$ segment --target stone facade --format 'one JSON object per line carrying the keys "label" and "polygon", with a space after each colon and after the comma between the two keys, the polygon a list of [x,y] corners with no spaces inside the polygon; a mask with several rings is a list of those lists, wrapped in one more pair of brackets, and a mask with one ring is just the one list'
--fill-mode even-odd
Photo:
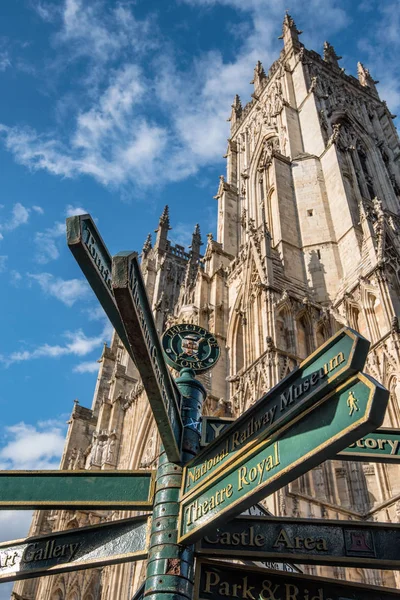
{"label": "stone facade", "polygon": [[[287,14],[282,27],[283,51],[267,73],[259,61],[254,69],[252,100],[243,108],[237,95],[232,106],[227,154],[227,176],[221,176],[216,198],[218,202],[218,239],[209,236],[202,256],[200,232],[196,225],[189,251],[168,241],[169,219],[167,207],[160,218],[154,247],[149,235],[142,250],[142,267],[159,332],[175,322],[197,323],[213,332],[223,349],[218,366],[201,378],[208,391],[205,413],[236,417],[344,324],[355,328],[372,342],[366,370],[391,390],[391,398],[384,425],[400,428],[400,240],[400,144],[389,109],[379,97],[369,70],[359,63],[357,79],[344,73],[334,48],[326,41],[323,56],[303,48],[294,20]],[[155,465],[159,440],[139,375],[115,334],[110,347],[104,346],[91,410],[74,405],[61,468],[112,469],[150,468]],[[328,461],[265,500],[267,508],[277,515],[400,522],[400,468],[394,465]],[[13,599],[68,600],[129,599],[145,575],[143,563],[134,563],[16,583]],[[127,511],[36,512],[31,529],[31,534],[129,516]],[[322,567],[303,567],[304,572],[399,588],[400,576],[395,572]]]}

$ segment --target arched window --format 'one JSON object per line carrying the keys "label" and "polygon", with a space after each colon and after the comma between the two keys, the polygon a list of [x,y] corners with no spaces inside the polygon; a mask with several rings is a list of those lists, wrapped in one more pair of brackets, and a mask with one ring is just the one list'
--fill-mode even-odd
{"label": "arched window", "polygon": [[59,587],[51,596],[51,600],[64,600],[64,596],[62,591]]}
{"label": "arched window", "polygon": [[295,353],[294,337],[293,326],[293,321],[289,311],[285,306],[278,314],[276,323],[277,325],[277,347],[282,350],[292,353]]}
{"label": "arched window", "polygon": [[240,315],[238,315],[236,325],[236,329],[234,338],[233,359],[233,363],[234,367],[233,372],[237,373],[245,366],[244,345],[243,317]]}
{"label": "arched window", "polygon": [[321,346],[328,338],[329,336],[326,325],[324,324],[320,324],[317,329],[316,333],[317,347]]}
{"label": "arched window", "polygon": [[298,318],[296,322],[297,334],[297,353],[300,358],[304,358],[308,356],[312,351],[312,331],[308,317],[305,315],[303,315]]}
{"label": "arched window", "polygon": [[368,293],[366,297],[367,299],[366,311],[367,319],[371,337],[371,341],[377,341],[380,337],[380,330],[378,320],[378,316],[381,316],[382,310],[381,303],[379,302],[374,294]]}

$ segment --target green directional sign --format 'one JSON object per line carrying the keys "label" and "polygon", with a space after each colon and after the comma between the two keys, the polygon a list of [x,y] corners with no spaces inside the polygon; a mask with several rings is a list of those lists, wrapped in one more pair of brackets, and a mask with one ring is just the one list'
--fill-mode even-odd
{"label": "green directional sign", "polygon": [[113,522],[43,535],[0,544],[0,582],[13,581],[74,570],[98,567],[146,558],[149,532],[149,517],[142,516]]}
{"label": "green directional sign", "polygon": [[390,463],[400,463],[400,429],[380,428],[379,430],[368,434],[339,453],[338,458],[355,461],[379,462]]}
{"label": "green directional sign", "polygon": [[234,418],[226,417],[204,416],[202,418],[201,439],[200,444],[203,448],[213,442],[216,438],[220,436],[225,429],[231,425],[235,420]]}
{"label": "green directional sign", "polygon": [[112,284],[117,305],[123,321],[132,353],[135,357],[136,364],[139,370],[157,425],[164,448],[170,461],[178,463],[181,459],[182,422],[180,415],[180,396],[172,380],[165,361],[150,305],[141,273],[136,253],[126,253],[122,252],[112,258]]}
{"label": "green directional sign", "polygon": [[284,379],[268,392],[219,435],[217,439],[194,458],[187,466],[183,491],[184,495],[190,494],[197,488],[211,475],[216,475],[223,470],[241,454],[301,413],[345,379],[363,368],[369,348],[369,342],[354,331],[348,328],[344,328],[331,338]]}
{"label": "green directional sign", "polygon": [[126,335],[124,327],[113,294],[111,277],[112,273],[112,259],[90,215],[84,214],[78,216],[68,217],[67,222],[67,242],[70,249],[103,308],[130,356],[134,360]]}
{"label": "green directional sign", "polygon": [[[376,431],[368,434],[338,454],[338,458],[343,460],[391,463],[400,463],[400,429],[381,428]],[[201,445],[204,447],[214,441],[225,429],[231,425],[234,419],[225,417],[204,416],[202,419],[202,430]]]}
{"label": "green directional sign", "polygon": [[197,560],[194,597],[198,600],[225,600],[234,598],[240,600],[394,600],[399,598],[399,590],[369,585],[351,583],[330,579],[276,571],[266,571],[265,569],[213,561],[202,561]]}
{"label": "green directional sign", "polygon": [[302,564],[339,565],[350,567],[389,569],[400,569],[400,525],[374,522],[341,521],[271,517],[240,517],[222,525],[205,536],[197,543],[196,550],[198,555],[213,557],[260,561],[265,560],[288,560]]}
{"label": "green directional sign", "polygon": [[73,471],[67,470],[52,471],[0,471],[0,509],[38,509],[42,508],[53,509],[88,508],[144,510],[151,510],[153,503],[153,492],[155,471]]}
{"label": "green directional sign", "polygon": [[[237,460],[215,475],[202,479],[202,484],[190,495],[184,495],[180,503],[179,543],[192,543],[230,518],[239,515],[244,509],[271,494],[325,460],[334,457],[338,452],[364,435],[382,424],[388,400],[389,392],[377,382],[365,374],[357,374],[296,418],[270,437],[238,456]],[[208,463],[204,462],[198,469],[207,471]]]}

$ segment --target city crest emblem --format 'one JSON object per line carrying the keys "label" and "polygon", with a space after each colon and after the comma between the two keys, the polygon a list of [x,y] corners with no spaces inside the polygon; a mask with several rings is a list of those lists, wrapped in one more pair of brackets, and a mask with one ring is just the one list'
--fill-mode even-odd
{"label": "city crest emblem", "polygon": [[199,326],[190,324],[178,324],[168,329],[164,334],[162,340],[162,344],[167,363],[178,371],[184,368],[190,368],[197,372],[203,372],[213,367],[219,358],[220,350],[216,338],[209,332],[205,329]]}

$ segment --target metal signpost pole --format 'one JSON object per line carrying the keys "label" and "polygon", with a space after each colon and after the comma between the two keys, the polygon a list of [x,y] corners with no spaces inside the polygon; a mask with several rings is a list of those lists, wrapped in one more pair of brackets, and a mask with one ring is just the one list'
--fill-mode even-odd
{"label": "metal signpost pole", "polygon": [[[156,486],[146,579],[144,594],[147,600],[172,600],[186,600],[192,598],[194,571],[194,551],[193,546],[182,546],[177,544],[177,537],[179,502],[179,495],[182,477],[182,468],[169,461],[162,446],[156,477]],[[190,368],[184,368],[176,382],[182,396],[181,414],[183,426],[182,455],[182,464],[186,463],[196,455],[200,446],[200,422],[203,403],[206,397],[206,391],[202,384],[194,378],[195,373]]]}
{"label": "metal signpost pole", "polygon": [[[190,600],[193,596],[194,566],[194,549],[192,545],[178,545],[178,522],[180,489],[182,484],[182,468],[169,461],[166,454],[162,451],[156,477],[156,489],[147,568],[147,576],[144,589],[145,600]],[[180,377],[175,381],[181,395],[181,416],[183,427],[181,455],[181,463],[184,465],[198,453],[200,446],[200,439],[202,406],[207,394],[202,384],[194,378],[196,374],[209,370],[218,360],[220,351],[216,339],[207,331],[199,326],[182,324],[173,326],[164,333],[162,344],[167,363],[180,373]]]}

